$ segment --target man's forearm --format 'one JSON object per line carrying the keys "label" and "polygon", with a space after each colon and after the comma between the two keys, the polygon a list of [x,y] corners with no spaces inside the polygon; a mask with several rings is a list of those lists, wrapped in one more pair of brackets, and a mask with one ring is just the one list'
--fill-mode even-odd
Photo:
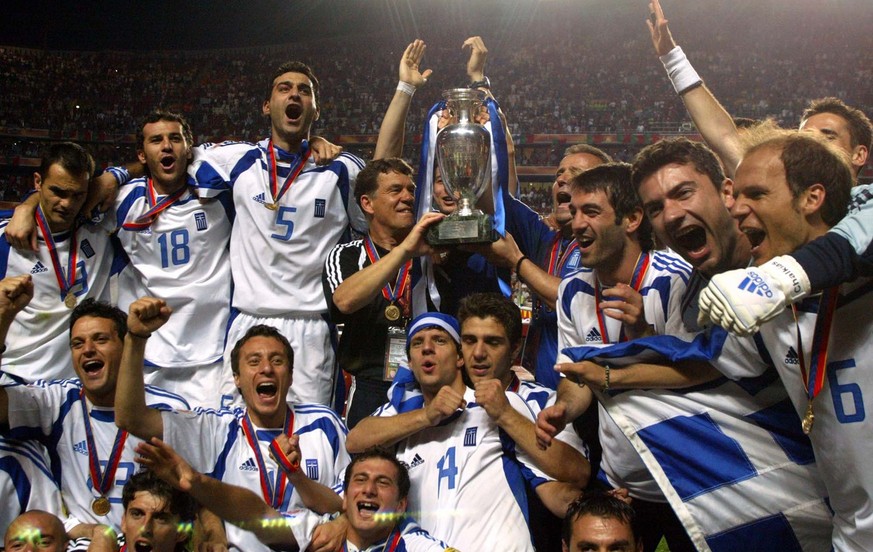
{"label": "man's forearm", "polygon": [[432,425],[431,424],[423,407],[410,412],[398,414],[394,416],[371,416],[362,420],[349,432],[346,442],[346,447],[349,452],[355,454],[375,446],[389,446]]}

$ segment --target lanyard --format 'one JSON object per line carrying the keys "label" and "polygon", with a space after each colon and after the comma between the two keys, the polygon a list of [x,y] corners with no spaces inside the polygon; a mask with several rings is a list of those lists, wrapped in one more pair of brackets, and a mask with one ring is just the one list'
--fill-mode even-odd
{"label": "lanyard", "polygon": [[132,222],[126,222],[121,226],[127,230],[143,230],[147,228],[157,219],[158,215],[169,207],[179,199],[184,194],[187,189],[187,185],[182,185],[176,192],[164,197],[159,203],[157,200],[157,195],[154,188],[153,181],[150,177],[147,181],[147,191],[146,198],[149,208],[147,212],[137,218]]}
{"label": "lanyard", "polygon": [[559,232],[555,237],[550,253],[548,265],[548,273],[553,276],[561,277],[566,263],[575,251],[579,249],[579,243],[574,239],[570,240],[570,245],[562,252],[561,252],[563,240]]}
{"label": "lanyard", "polygon": [[[412,261],[408,259],[400,268],[393,284],[389,281],[382,289],[382,296],[392,304],[399,301],[404,308],[404,311],[408,310],[408,301],[404,299],[409,290],[410,274],[410,269],[412,265]],[[370,236],[368,234],[364,239],[364,245],[370,264],[374,264],[381,258]]]}
{"label": "lanyard", "polygon": [[268,142],[268,151],[270,163],[270,191],[272,202],[265,204],[268,209],[272,210],[276,210],[280,200],[290,188],[293,183],[306,164],[310,156],[311,152],[307,142],[304,142],[303,153],[298,158],[298,164],[290,166],[290,173],[280,188],[278,180],[277,160],[271,138]]}
{"label": "lanyard", "polygon": [[123,430],[117,430],[113,446],[107,464],[106,470],[101,474],[97,450],[83,389],[80,393],[80,402],[83,413],[86,437],[86,443],[88,451],[90,476],[94,487],[101,496],[106,496],[114,483],[114,477],[119,463],[128,432]]}
{"label": "lanyard", "polygon": [[797,318],[796,306],[792,304],[792,312],[794,316],[798,348],[798,357],[801,370],[801,374],[808,400],[807,409],[802,422],[802,428],[805,434],[809,434],[813,427],[814,419],[813,402],[823,387],[827,372],[827,356],[832,324],[838,297],[839,287],[832,287],[822,292],[819,302],[819,307],[814,330],[809,365],[806,364],[800,328]]}
{"label": "lanyard", "polygon": [[78,248],[78,243],[76,239],[76,230],[72,230],[66,277],[65,276],[55,242],[47,222],[40,206],[38,205],[36,211],[36,220],[37,226],[42,234],[47,246],[59,287],[62,300],[66,300],[76,279]]}
{"label": "lanyard", "polygon": [[[263,499],[274,508],[280,509],[284,496],[287,483],[287,476],[284,470],[276,469],[276,483],[270,481],[265,462],[258,441],[255,429],[247,413],[242,417],[242,428],[247,441],[255,457],[258,468]],[[293,412],[289,409],[286,415],[283,431],[287,434],[293,429]]]}
{"label": "lanyard", "polygon": [[[639,292],[641,288],[650,263],[650,257],[648,253],[643,252],[638,257],[634,271],[629,284],[635,291]],[[602,300],[599,281],[595,287],[595,307],[598,324],[602,338],[602,343],[605,345],[610,343],[607,330],[606,322],[606,318],[599,306]],[[628,341],[622,324],[619,336],[619,342]]]}

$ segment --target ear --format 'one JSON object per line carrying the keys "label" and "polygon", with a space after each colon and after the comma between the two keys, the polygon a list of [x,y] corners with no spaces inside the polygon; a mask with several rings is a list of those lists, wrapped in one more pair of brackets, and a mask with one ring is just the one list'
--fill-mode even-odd
{"label": "ear", "polygon": [[268,99],[264,101],[262,109],[262,113],[265,115],[270,115],[270,100]]}
{"label": "ear", "polygon": [[512,357],[510,358],[514,359],[517,358],[521,351],[521,349],[523,345],[523,340],[520,340],[513,348],[512,353]]}
{"label": "ear", "polygon": [[374,214],[374,210],[372,204],[372,202],[369,196],[365,194],[361,196],[360,203],[361,208],[364,213],[372,215]]}
{"label": "ear", "polygon": [[40,174],[38,172],[34,172],[33,174],[34,188],[36,191],[40,191],[42,183],[42,179]]}
{"label": "ear", "polygon": [[726,178],[723,183],[720,194],[723,202],[726,208],[730,209],[734,203],[735,200],[733,196],[734,183],[730,178]]}
{"label": "ear", "polygon": [[239,374],[237,373],[235,374],[233,374],[234,384],[234,385],[238,390],[240,386],[239,383]]}
{"label": "ear", "polygon": [[814,184],[805,190],[799,199],[799,206],[803,215],[810,215],[816,213],[821,209],[826,197],[826,190],[822,184]]}
{"label": "ear", "polygon": [[625,230],[627,234],[631,234],[637,231],[643,220],[643,212],[641,208],[636,208],[629,214],[624,218],[627,222]]}
{"label": "ear", "polygon": [[[143,150],[137,150],[137,158],[140,163],[144,165],[148,164],[147,163],[145,154]],[[190,149],[189,151],[189,156],[190,154]]]}
{"label": "ear", "polygon": [[408,505],[408,501],[406,496],[398,501],[398,508],[397,508],[399,513],[405,513]]}
{"label": "ear", "polygon": [[854,148],[851,159],[852,164],[856,167],[862,167],[866,164],[868,156],[868,148],[863,145],[859,145]]}
{"label": "ear", "polygon": [[566,542],[562,540],[562,552],[569,552],[569,550],[568,546]]}

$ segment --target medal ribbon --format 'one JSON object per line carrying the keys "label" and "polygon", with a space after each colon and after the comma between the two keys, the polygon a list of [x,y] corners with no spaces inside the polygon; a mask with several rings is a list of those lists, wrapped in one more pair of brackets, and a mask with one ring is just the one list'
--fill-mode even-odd
{"label": "medal ribbon", "polygon": [[827,355],[833,319],[837,302],[839,287],[832,287],[822,292],[819,304],[818,314],[814,329],[809,366],[806,365],[800,328],[797,319],[796,305],[791,305],[795,320],[798,347],[798,356],[802,377],[810,404],[819,393],[823,387],[827,371]]}
{"label": "medal ribbon", "polygon": [[[643,252],[639,256],[629,284],[635,291],[639,292],[646,273],[650,264],[650,257],[648,253]],[[601,333],[603,345],[610,344],[606,323],[606,318],[599,306],[602,300],[599,282],[595,287],[595,307],[598,324]],[[628,341],[622,324],[619,337],[619,342]]]}
{"label": "medal ribbon", "polygon": [[64,300],[69,293],[76,279],[78,248],[78,243],[76,239],[76,230],[74,229],[71,234],[70,251],[68,258],[68,265],[65,278],[57,248],[48,224],[42,211],[41,206],[38,205],[36,211],[36,222],[49,251],[53,267],[57,280],[61,296],[61,300]]}
{"label": "medal ribbon", "polygon": [[[399,528],[395,527],[392,532],[388,539],[386,539],[385,543],[382,548],[382,552],[394,552],[398,545],[402,536]],[[343,545],[342,552],[348,552],[348,545],[346,540]],[[391,539],[390,547],[389,548],[388,540]]]}
{"label": "medal ribbon", "polygon": [[511,375],[511,380],[509,385],[506,391],[514,392],[518,392],[520,385],[520,381],[514,372]]}
{"label": "medal ribbon", "polygon": [[[408,259],[400,268],[393,284],[389,281],[382,289],[382,296],[392,304],[400,297],[405,297],[409,287],[410,277],[410,270],[412,265],[412,261]],[[380,258],[379,254],[370,236],[368,234],[364,240],[365,249],[369,260],[371,264],[375,264]],[[407,305],[401,304],[405,315],[408,315],[407,309]]]}
{"label": "medal ribbon", "polygon": [[80,393],[80,402],[83,413],[89,461],[89,471],[94,486],[101,496],[106,496],[114,483],[114,478],[122,453],[128,432],[123,430],[117,430],[113,446],[107,464],[106,472],[100,473],[100,464],[97,451],[83,389]]}
{"label": "medal ribbon", "polygon": [[280,200],[290,188],[296,178],[305,166],[311,154],[311,150],[308,145],[308,142],[304,142],[303,153],[298,158],[298,162],[296,166],[292,165],[290,168],[290,173],[279,190],[277,163],[272,140],[268,141],[268,148],[270,163],[270,192],[274,204],[277,204]]}
{"label": "medal ribbon", "polygon": [[122,225],[124,229],[137,231],[146,229],[155,221],[160,213],[165,210],[178,200],[183,195],[187,189],[187,185],[181,186],[179,190],[165,197],[158,203],[157,198],[152,179],[150,177],[147,181],[147,191],[146,198],[147,202],[150,207],[148,211],[136,219],[132,222],[126,222]]}
{"label": "medal ribbon", "polygon": [[562,236],[559,232],[555,237],[550,253],[548,267],[548,273],[553,276],[561,277],[564,266],[574,251],[579,250],[579,243],[574,239],[571,240],[569,246],[561,253]]}
{"label": "medal ribbon", "polygon": [[[258,468],[262,493],[264,500],[274,508],[280,509],[282,504],[287,484],[287,477],[286,472],[282,469],[276,470],[276,483],[270,482],[264,459],[259,446],[256,432],[247,413],[242,417],[242,428],[247,441],[255,457]],[[293,430],[293,422],[294,416],[292,411],[288,409],[283,430],[285,433],[290,435],[289,430]]]}

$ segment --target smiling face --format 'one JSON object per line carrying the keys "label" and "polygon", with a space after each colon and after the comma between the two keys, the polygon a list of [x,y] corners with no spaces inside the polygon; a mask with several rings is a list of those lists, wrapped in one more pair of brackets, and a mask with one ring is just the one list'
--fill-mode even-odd
{"label": "smiling face", "polygon": [[191,144],[187,143],[181,122],[161,120],[153,123],[148,123],[143,126],[143,141],[138,152],[139,161],[147,166],[150,174],[160,193],[164,194],[170,193],[186,181],[186,174],[188,163],[191,157]]}
{"label": "smiling face", "polygon": [[749,243],[738,229],[726,207],[732,203],[732,199],[726,195],[731,189],[726,186],[722,194],[707,175],[698,171],[690,164],[670,163],[660,168],[641,182],[638,190],[644,209],[660,242],[679,254],[695,268],[708,275],[713,275],[725,270],[744,266],[748,261]]}
{"label": "smiling face", "polygon": [[844,151],[848,154],[856,176],[866,163],[868,155],[867,147],[860,145],[852,146],[852,139],[849,122],[841,116],[831,112],[822,112],[810,116],[801,122],[800,130],[819,133],[827,140]]}
{"label": "smiling face", "polygon": [[138,491],[126,507],[121,524],[121,529],[124,534],[128,549],[132,552],[173,552],[178,542],[184,541],[186,537],[185,533],[179,531],[179,516],[172,514],[167,501],[146,491]]}
{"label": "smiling face", "polygon": [[235,384],[239,389],[253,423],[262,428],[275,428],[282,427],[287,411],[286,396],[292,380],[290,360],[282,343],[274,337],[260,336],[249,337],[239,349],[238,373],[234,375]]}
{"label": "smiling face", "polygon": [[370,458],[355,463],[350,469],[352,470],[344,498],[344,507],[350,526],[349,534],[350,540],[360,548],[364,548],[383,539],[387,538],[398,519],[395,515],[406,511],[407,499],[400,496],[398,481],[398,468],[391,462],[381,458]]}
{"label": "smiling face", "polygon": [[70,343],[75,371],[81,381],[87,397],[94,405],[111,407],[114,403],[115,389],[123,347],[123,342],[119,335],[114,320],[91,316],[83,316],[74,323],[70,336]]}
{"label": "smiling face", "polygon": [[374,193],[361,196],[361,207],[368,216],[372,216],[371,227],[377,226],[392,234],[405,234],[415,223],[414,205],[415,195],[415,185],[410,176],[391,171],[387,173],[380,173],[377,178],[377,187]]}
{"label": "smiling face", "polygon": [[272,129],[272,140],[280,147],[288,151],[296,151],[303,139],[308,139],[312,124],[318,119],[319,112],[314,93],[313,83],[306,74],[291,71],[280,75],[274,79],[270,99],[263,104],[263,113],[270,117]]}
{"label": "smiling face", "polygon": [[557,170],[552,190],[553,208],[556,222],[562,226],[572,219],[570,208],[571,195],[569,189],[569,184],[573,177],[586,170],[604,164],[603,160],[591,154],[585,153],[575,153],[566,156],[562,159]]}
{"label": "smiling face", "polygon": [[58,162],[50,165],[44,177],[38,173],[34,173],[34,183],[41,209],[52,232],[61,232],[70,230],[87,197],[89,181],[88,175],[84,173],[76,175],[71,173]]}
{"label": "smiling face", "polygon": [[810,239],[811,228],[800,207],[803,197],[794,198],[786,178],[785,170],[780,157],[780,151],[773,148],[765,147],[754,151],[743,159],[738,166],[733,186],[735,200],[730,213],[736,218],[740,229],[748,238],[752,246],[751,253],[756,264],[761,264],[778,255],[790,253]]}
{"label": "smiling face", "polygon": [[489,379],[499,379],[506,387],[510,383],[512,361],[516,353],[502,324],[496,318],[491,316],[484,318],[472,316],[463,320],[461,331],[461,340],[465,369],[468,376],[474,384]]}
{"label": "smiling face", "polygon": [[451,385],[461,378],[460,370],[463,365],[463,359],[459,353],[455,342],[445,330],[437,327],[421,329],[410,338],[409,355],[409,361],[410,367],[426,398],[435,396],[444,385]]}
{"label": "smiling face", "polygon": [[616,224],[616,214],[605,191],[599,190],[588,192],[576,190],[572,193],[570,207],[572,232],[578,244],[583,266],[605,272],[620,263],[628,238],[628,221],[625,217],[620,224]]}
{"label": "smiling face", "polygon": [[459,193],[451,194],[445,184],[442,178],[438,167],[435,168],[433,187],[433,204],[440,212],[447,215],[452,213],[456,210],[460,195]]}

